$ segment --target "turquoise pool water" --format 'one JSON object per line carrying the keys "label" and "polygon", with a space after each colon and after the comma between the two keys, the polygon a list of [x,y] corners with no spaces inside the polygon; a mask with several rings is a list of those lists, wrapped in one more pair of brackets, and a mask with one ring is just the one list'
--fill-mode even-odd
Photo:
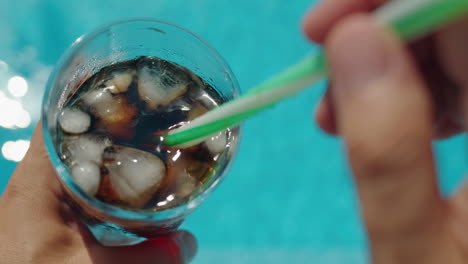
{"label": "turquoise pool water", "polygon": [[[322,134],[311,120],[311,112],[325,88],[322,83],[247,122],[240,152],[231,173],[210,198],[183,225],[198,237],[200,250],[194,263],[206,264],[251,263],[314,263],[325,264],[348,263],[367,263],[367,249],[365,236],[359,218],[353,186],[339,140]],[[8,129],[0,126],[0,147],[5,150],[0,158],[0,193],[17,163],[6,160],[20,155],[8,150],[16,140],[28,140],[38,116],[43,87],[52,67],[62,53],[76,37],[102,24],[113,20],[131,17],[152,17],[173,22],[189,28],[215,47],[231,66],[244,91],[317,48],[305,40],[300,31],[299,20],[314,1],[248,0],[229,1],[225,0],[203,0],[193,1],[171,0],[141,0],[134,4],[130,1],[90,0],[70,1],[50,0],[2,0],[0,6],[0,95],[3,99],[0,112],[15,109],[21,109],[19,125],[26,128]],[[468,168],[463,150],[467,138],[458,137],[435,145],[444,194],[452,192]],[[23,97],[14,100],[21,102],[22,106],[11,102],[13,97],[8,88],[9,82],[14,75],[21,76],[12,80],[13,93],[22,94],[25,79],[29,89]],[[23,111],[30,113],[31,125],[27,126],[28,116]],[[294,138],[293,143],[286,138]]]}

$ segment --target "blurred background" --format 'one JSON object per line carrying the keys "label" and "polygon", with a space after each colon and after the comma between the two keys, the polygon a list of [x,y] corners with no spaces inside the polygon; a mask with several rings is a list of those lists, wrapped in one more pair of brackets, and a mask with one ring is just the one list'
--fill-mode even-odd
{"label": "blurred background", "polygon": [[[326,86],[322,83],[248,121],[245,126],[243,142],[232,171],[214,193],[183,225],[195,234],[199,241],[199,253],[194,262],[206,264],[217,263],[321,263],[325,264],[346,263],[367,263],[367,248],[365,235],[360,222],[354,189],[339,139],[324,135],[312,122],[312,111]],[[301,17],[317,1],[309,0],[284,1],[280,0],[199,0],[187,1],[177,0],[101,1],[87,0],[73,1],[51,0],[0,0],[0,194],[6,185],[10,175],[27,150],[31,133],[40,116],[40,105],[45,83],[54,65],[63,52],[76,38],[102,24],[115,20],[133,17],[150,17],[175,23],[190,29],[211,44],[228,62],[244,91],[317,49],[303,37],[300,28]],[[444,194],[448,195],[455,189],[468,169],[463,148],[467,138],[459,137],[435,144],[441,184]],[[292,142],[283,138],[287,134],[296,140]]]}

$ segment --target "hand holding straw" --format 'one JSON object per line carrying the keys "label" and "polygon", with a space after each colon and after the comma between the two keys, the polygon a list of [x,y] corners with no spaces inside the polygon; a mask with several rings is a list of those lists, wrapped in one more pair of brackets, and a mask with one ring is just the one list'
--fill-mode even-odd
{"label": "hand holding straw", "polygon": [[[237,125],[243,121],[282,100],[294,94],[327,76],[325,54],[320,54],[316,56],[309,57],[262,84],[252,89],[246,94],[232,101],[226,103],[212,110],[183,126],[170,131],[168,135],[163,135],[163,143],[169,146],[190,147],[203,141],[212,134]],[[411,41],[425,35],[450,22],[468,13],[468,0],[394,0],[378,9],[373,14],[378,21],[394,30],[401,38],[407,41]]]}

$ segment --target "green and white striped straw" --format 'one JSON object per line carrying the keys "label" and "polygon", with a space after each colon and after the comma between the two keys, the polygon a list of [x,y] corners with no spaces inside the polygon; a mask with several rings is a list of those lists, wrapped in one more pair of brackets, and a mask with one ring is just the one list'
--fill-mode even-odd
{"label": "green and white striped straw", "polygon": [[[214,109],[183,126],[173,130],[163,137],[163,144],[170,146],[189,147],[201,142],[212,134],[237,125],[243,121],[282,100],[327,77],[326,60],[323,53],[313,57],[309,57],[262,84],[252,89],[246,94],[232,101],[226,103]],[[394,0],[375,11],[374,15],[378,21],[390,27],[403,39],[410,41],[425,35],[450,22],[468,13],[468,0]]]}

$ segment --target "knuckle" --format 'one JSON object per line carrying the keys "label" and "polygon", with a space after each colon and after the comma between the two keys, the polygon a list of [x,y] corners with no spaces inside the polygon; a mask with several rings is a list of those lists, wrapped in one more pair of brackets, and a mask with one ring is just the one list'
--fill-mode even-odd
{"label": "knuckle", "polygon": [[376,185],[387,184],[398,181],[405,173],[400,173],[414,165],[420,155],[422,150],[420,146],[420,142],[413,137],[399,136],[390,137],[383,140],[379,138],[372,138],[363,134],[354,136],[347,141],[347,145],[350,162],[355,175],[360,180],[364,180]]}
{"label": "knuckle", "polygon": [[383,145],[378,144],[373,144],[367,139],[360,137],[356,137],[349,140],[347,144],[351,165],[355,169],[357,174],[363,174],[378,175],[391,170],[394,163],[392,155],[392,150],[395,146],[387,144],[386,143],[384,148]]}

